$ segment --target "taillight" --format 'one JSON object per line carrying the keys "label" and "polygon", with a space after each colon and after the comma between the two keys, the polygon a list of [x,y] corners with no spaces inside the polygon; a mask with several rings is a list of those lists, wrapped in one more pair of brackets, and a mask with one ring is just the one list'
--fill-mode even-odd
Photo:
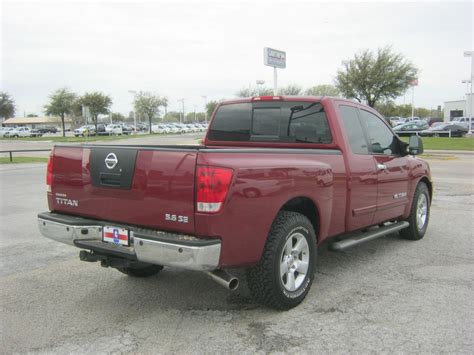
{"label": "taillight", "polygon": [[207,166],[198,166],[197,169],[196,185],[197,191],[197,212],[216,213],[220,211],[225,200],[231,183],[233,173],[232,169]]}
{"label": "taillight", "polygon": [[46,178],[47,190],[49,192],[51,192],[51,188],[53,177],[53,151],[52,151],[49,157],[47,167],[47,174]]}

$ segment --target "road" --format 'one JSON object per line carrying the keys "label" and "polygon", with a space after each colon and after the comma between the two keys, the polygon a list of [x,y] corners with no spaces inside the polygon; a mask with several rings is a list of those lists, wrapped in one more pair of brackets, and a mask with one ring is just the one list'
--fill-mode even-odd
{"label": "road", "polygon": [[474,155],[459,155],[457,159],[430,159],[435,182],[435,196],[429,228],[425,238],[417,242],[410,242],[393,235],[365,244],[343,253],[320,251],[315,282],[305,301],[294,310],[279,312],[260,307],[252,301],[245,283],[234,294],[226,290],[201,273],[168,268],[150,279],[132,279],[114,270],[101,268],[98,264],[79,261],[77,249],[48,240],[39,235],[36,224],[36,214],[47,209],[45,194],[45,164],[0,165],[1,198],[0,233],[0,341],[2,353],[46,352],[51,353],[245,353],[288,352],[315,353],[426,352],[472,353],[474,348],[473,261],[473,185]]}

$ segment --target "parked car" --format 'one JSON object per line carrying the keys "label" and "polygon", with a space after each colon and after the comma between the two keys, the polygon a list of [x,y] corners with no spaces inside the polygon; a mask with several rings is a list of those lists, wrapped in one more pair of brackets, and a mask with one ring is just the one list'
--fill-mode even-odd
{"label": "parked car", "polygon": [[148,125],[143,123],[138,123],[137,125],[137,129],[140,131],[145,132],[149,130]]}
{"label": "parked car", "polygon": [[30,129],[27,127],[16,127],[4,133],[4,137],[11,138],[17,138],[21,137],[22,138],[26,137],[30,137],[31,135]]}
{"label": "parked car", "polygon": [[96,136],[95,125],[85,125],[80,127],[79,128],[74,130],[74,136],[76,137],[83,136],[81,137],[90,136]]}
{"label": "parked car", "polygon": [[430,127],[434,124],[437,123],[441,123],[443,122],[443,118],[437,117],[429,117],[427,118],[426,119],[426,120],[428,124]]}
{"label": "parked car", "polygon": [[[288,309],[300,304],[309,291],[315,275],[317,248],[323,244],[338,251],[399,231],[402,237],[411,240],[421,240],[427,231],[433,190],[428,162],[414,156],[423,152],[421,137],[410,136],[410,144],[403,142],[376,111],[367,106],[342,98],[277,96],[242,99],[219,103],[202,145],[191,146],[63,145],[53,148],[47,169],[47,192],[49,211],[38,215],[38,227],[45,237],[80,248],[80,259],[114,268],[130,276],[143,277],[155,275],[166,266],[202,271],[228,289],[235,289],[240,281],[225,269],[244,268],[248,287],[256,301],[277,309]],[[389,244],[383,253],[391,253]],[[267,110],[269,102],[275,110]]]}
{"label": "parked car", "polygon": [[461,137],[465,136],[468,132],[468,128],[451,123],[444,123],[429,128],[429,129],[421,131],[420,134],[423,136],[446,137]]}
{"label": "parked car", "polygon": [[121,125],[119,124],[110,124],[105,127],[106,134],[107,133],[110,135],[121,135],[123,134],[123,130]]}
{"label": "parked car", "polygon": [[450,123],[466,128],[470,127],[469,126],[469,117],[455,117]]}
{"label": "parked car", "polygon": [[152,125],[152,131],[153,133],[162,134],[166,134],[171,133],[171,131],[169,127],[163,124],[158,124],[160,125]]}
{"label": "parked car", "polygon": [[168,124],[167,127],[169,128],[170,132],[170,133],[174,134],[181,133],[182,131],[181,127],[174,124]]}
{"label": "parked car", "polygon": [[394,116],[392,117],[388,117],[387,120],[391,125],[393,127],[397,126],[403,123],[405,123],[405,120],[398,116]]}
{"label": "parked car", "polygon": [[400,136],[409,136],[428,128],[428,124],[423,121],[419,121],[415,122],[413,121],[411,122],[402,124],[395,127],[392,129]]}
{"label": "parked car", "polygon": [[122,132],[124,135],[128,135],[133,133],[134,131],[134,127],[130,125],[126,124],[122,124],[121,127],[122,125]]}
{"label": "parked car", "polygon": [[15,128],[9,127],[1,127],[0,130],[0,137],[5,137],[7,136],[7,132],[8,132],[14,129]]}
{"label": "parked car", "polygon": [[30,132],[30,137],[40,137],[44,134],[38,129],[31,129]]}
{"label": "parked car", "polygon": [[58,129],[56,127],[52,126],[48,127],[37,128],[39,129],[37,130],[43,134],[53,133],[57,133],[58,131]]}

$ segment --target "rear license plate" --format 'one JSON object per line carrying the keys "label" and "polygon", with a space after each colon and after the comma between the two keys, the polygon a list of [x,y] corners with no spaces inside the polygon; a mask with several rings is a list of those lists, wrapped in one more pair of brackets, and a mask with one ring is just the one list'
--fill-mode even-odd
{"label": "rear license plate", "polygon": [[118,245],[130,246],[129,245],[129,232],[127,229],[111,226],[105,226],[103,227],[103,231],[102,240],[105,242],[112,243]]}

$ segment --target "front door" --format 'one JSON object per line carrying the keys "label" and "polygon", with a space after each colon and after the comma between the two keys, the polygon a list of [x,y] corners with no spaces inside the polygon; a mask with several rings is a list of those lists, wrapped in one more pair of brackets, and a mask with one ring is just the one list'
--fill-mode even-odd
{"label": "front door", "polygon": [[377,171],[377,193],[376,210],[373,222],[375,224],[397,218],[403,214],[408,203],[409,203],[408,192],[409,168],[407,156],[401,156],[401,148],[399,138],[391,131],[383,120],[371,112],[361,109],[360,114],[363,126],[367,133],[367,137],[369,142],[369,149],[374,161]]}
{"label": "front door", "polygon": [[345,103],[339,106],[339,110],[342,124],[344,127],[346,146],[351,148],[345,153],[347,156],[347,169],[350,173],[348,176],[348,200],[346,214],[346,231],[357,230],[372,225],[376,211],[377,203],[377,193],[378,173],[374,159],[370,153],[366,136],[358,114],[358,107]]}

